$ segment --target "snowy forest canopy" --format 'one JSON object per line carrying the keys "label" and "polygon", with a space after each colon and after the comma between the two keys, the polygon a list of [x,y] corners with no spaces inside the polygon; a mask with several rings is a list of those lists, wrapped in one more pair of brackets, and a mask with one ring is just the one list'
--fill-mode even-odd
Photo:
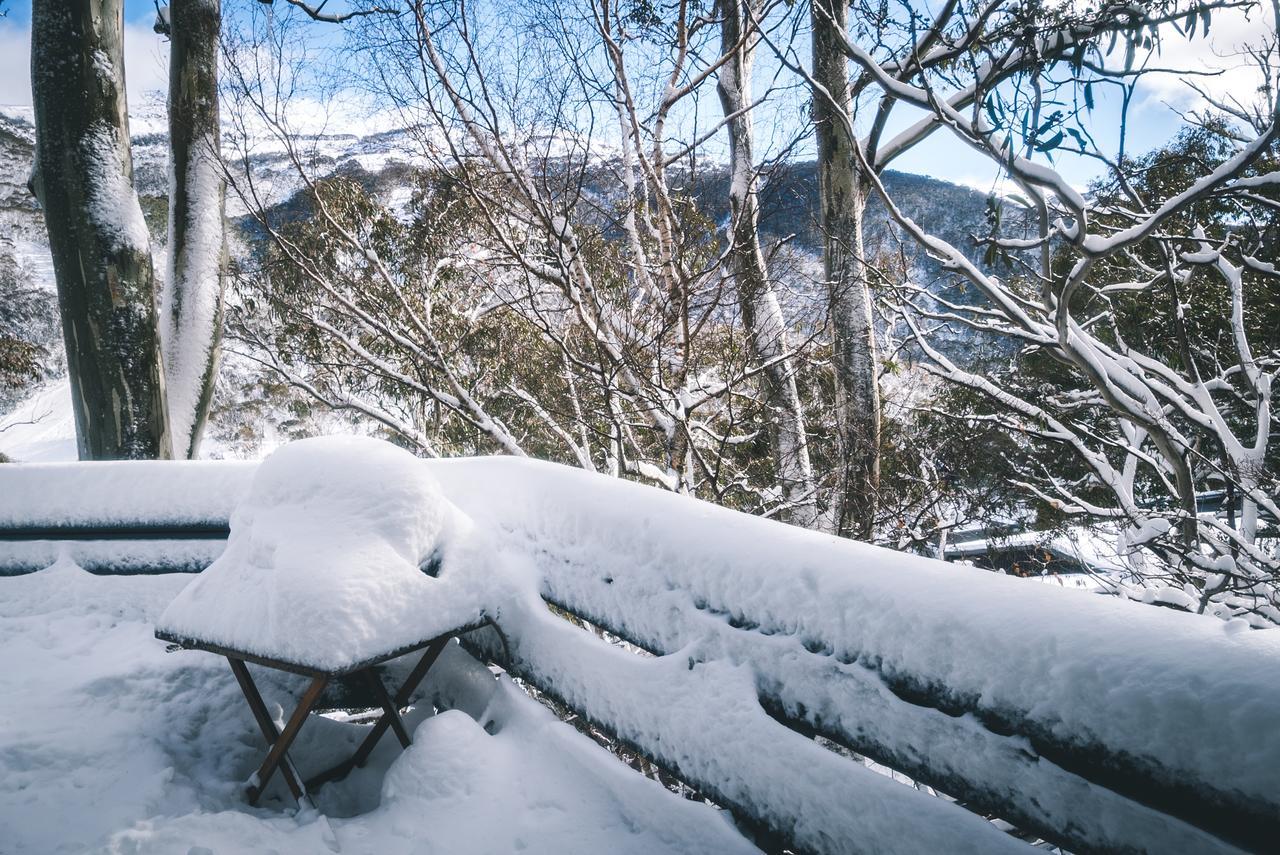
{"label": "snowy forest canopy", "polygon": [[[112,458],[253,454],[276,439],[354,423],[428,457],[499,453],[552,459],[817,529],[944,557],[960,531],[1069,532],[1107,550],[1098,581],[1123,595],[1267,625],[1280,621],[1277,450],[1272,440],[1272,385],[1280,363],[1276,8],[1273,3],[785,2],[353,2],[348,4],[175,2],[160,10],[155,27],[168,42],[171,76],[164,133],[131,136],[120,5],[34,1],[32,8],[34,125],[4,119],[6,244],[0,266],[0,405],[17,405],[41,383],[68,372],[80,457]],[[894,170],[925,145],[987,165],[986,194]],[[1186,92],[1164,110],[1173,132],[1155,149],[1133,147],[1137,104],[1172,79]],[[1230,88],[1189,59],[1203,43],[1230,58]],[[23,251],[34,239],[52,255],[56,301]],[[1226,20],[1244,19],[1247,43],[1213,41]]]}

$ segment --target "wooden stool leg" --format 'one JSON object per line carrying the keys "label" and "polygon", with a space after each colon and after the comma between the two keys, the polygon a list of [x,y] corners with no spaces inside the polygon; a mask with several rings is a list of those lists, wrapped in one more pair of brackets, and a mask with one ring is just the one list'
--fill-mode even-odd
{"label": "wooden stool leg", "polygon": [[[407,704],[416,689],[452,638],[452,636],[444,636],[433,641],[398,690],[389,708],[397,713],[393,716],[386,712],[372,725],[371,730],[351,757],[347,760],[317,775],[306,782],[308,788],[313,789],[327,782],[342,779],[353,769],[364,765],[382,735],[393,721],[400,725],[400,731],[404,729],[398,715],[398,709]],[[398,733],[405,748],[410,744],[407,732]],[[378,679],[378,684],[385,695],[385,688]],[[388,707],[385,702],[383,707],[386,711]]]}
{"label": "wooden stool leg", "polygon": [[384,685],[372,667],[363,672],[364,677],[383,709],[383,714],[388,720],[400,743],[403,748],[407,748],[412,744],[399,713],[399,709],[388,694]]}
{"label": "wooden stool leg", "polygon": [[251,786],[249,792],[249,804],[255,804],[292,743],[296,738],[307,716],[328,683],[328,676],[317,676],[304,693],[296,709],[287,722],[277,741],[273,744],[257,774],[256,786]]}
{"label": "wooden stool leg", "polygon": [[[396,694],[394,702],[397,708],[406,704],[422,680],[451,640],[451,635],[433,641]],[[378,741],[391,723],[385,715],[373,725],[370,733],[358,748],[351,761],[353,766],[362,767]]]}
{"label": "wooden stool leg", "polygon": [[[228,656],[227,661],[231,663],[231,672],[236,675],[236,682],[240,684],[240,691],[244,693],[244,699],[249,702],[249,709],[253,711],[253,719],[258,722],[258,730],[262,731],[262,738],[266,740],[268,750],[280,737],[280,731],[276,730],[276,723],[271,720],[271,714],[267,712],[267,706],[263,701],[243,659],[238,659]],[[285,764],[281,767],[280,771],[289,787],[289,791],[297,801],[301,802],[306,792],[298,782],[298,775],[287,758]]]}

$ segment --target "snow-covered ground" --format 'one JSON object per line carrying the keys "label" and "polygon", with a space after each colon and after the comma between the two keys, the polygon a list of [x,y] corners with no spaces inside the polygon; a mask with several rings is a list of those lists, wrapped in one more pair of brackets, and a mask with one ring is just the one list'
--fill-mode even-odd
{"label": "snow-covered ground", "polygon": [[[402,754],[388,733],[368,766],[318,791],[314,805],[298,811],[276,775],[258,809],[246,805],[243,787],[266,750],[224,659],[192,650],[168,653],[154,635],[157,624],[202,634],[248,631],[248,639],[220,639],[245,650],[287,642],[295,659],[317,651],[363,657],[420,637],[475,620],[477,595],[502,589],[466,549],[467,520],[442,497],[436,480],[414,457],[386,443],[354,437],[307,440],[280,450],[264,464],[186,463],[100,466],[86,479],[83,467],[7,466],[0,474],[0,518],[19,525],[43,513],[41,495],[58,494],[58,521],[74,525],[116,511],[197,523],[235,512],[232,539],[219,561],[203,575],[96,576],[64,556],[40,572],[0,578],[0,723],[0,853],[266,853],[756,852],[719,809],[681,798],[622,764],[516,687],[453,645],[436,665],[407,718],[415,743]],[[291,754],[305,778],[337,763],[362,740],[368,726],[339,715],[309,719]],[[255,677],[279,725],[301,687],[294,678],[255,667]],[[421,573],[420,566],[443,545],[449,547],[436,579]],[[148,478],[164,473],[181,475],[177,493]]]}
{"label": "snow-covered ground", "polygon": [[[35,388],[11,410],[0,414],[0,452],[13,461],[27,463],[41,463],[73,461],[78,458],[76,432],[71,402],[70,382],[65,375],[51,380]],[[201,444],[200,457],[204,459],[236,459],[248,455],[257,460],[289,438],[270,423],[257,424],[252,442],[230,442],[238,434],[233,425],[226,425],[226,433],[221,432],[216,413]],[[338,430],[351,427],[328,413],[318,413],[314,419],[317,427]],[[227,418],[241,416],[232,408],[226,408]]]}
{"label": "snow-covered ground", "polygon": [[38,388],[12,411],[0,417],[0,451],[13,460],[32,463],[77,460],[77,445],[69,382],[64,378]]}
{"label": "snow-covered ground", "polygon": [[[771,718],[764,703],[907,770],[920,769],[1017,808],[1048,828],[1074,828],[1106,851],[1139,840],[1156,851],[1231,851],[1223,841],[1107,785],[1097,785],[1039,755],[1034,739],[1066,754],[1102,752],[1153,789],[1190,788],[1242,813],[1276,809],[1280,736],[1280,635],[1202,616],[1178,613],[893,552],[751,517],[691,499],[554,464],[507,457],[413,461],[475,527],[456,542],[427,518],[403,527],[400,541],[381,530],[409,504],[439,500],[414,474],[381,472],[378,454],[355,476],[314,492],[311,507],[293,487],[353,466],[309,440],[271,458],[284,463],[156,462],[0,466],[0,520],[21,525],[233,522],[226,558],[256,569],[243,579],[244,595],[267,623],[291,607],[271,591],[280,578],[330,590],[338,611],[347,580],[328,569],[307,580],[288,564],[301,556],[340,563],[341,533],[304,531],[307,520],[331,529],[333,504],[393,548],[386,560],[421,567],[436,538],[444,547],[438,588],[421,579],[426,604],[454,572],[474,576],[464,588],[506,632],[495,657],[707,793],[815,851],[843,851],[871,839],[879,852],[1011,852],[1022,846],[982,818],[868,770]],[[65,560],[35,575],[0,580],[0,647],[20,665],[0,678],[0,717],[20,723],[0,733],[0,820],[28,827],[21,801],[63,792],[60,768],[75,768],[93,791],[127,751],[132,792],[74,793],[108,815],[95,834],[152,823],[129,833],[161,851],[222,839],[281,849],[337,841],[344,852],[417,830],[416,816],[439,817],[436,788],[424,796],[412,750],[382,777],[322,791],[323,820],[241,808],[235,785],[252,771],[257,738],[218,659],[193,652],[162,656],[149,633],[184,579],[89,577]],[[457,654],[441,690],[483,725],[478,733],[456,716],[427,719],[419,739],[463,743],[469,760],[456,799],[500,803],[537,815],[543,801],[493,793],[486,765],[505,724],[484,730],[499,708],[545,715],[524,696]],[[655,845],[644,822],[607,818],[588,801],[586,828],[634,827],[647,846],[724,852],[682,825]],[[323,769],[328,731],[351,743],[357,724],[315,722],[299,754]],[[608,643],[548,610],[545,598],[657,654],[640,655]],[[475,832],[496,851],[518,848],[508,828],[525,826],[525,813]],[[273,518],[334,554],[311,554],[270,534]],[[85,707],[104,739],[76,766]],[[543,752],[559,726],[548,718],[536,752],[513,738],[512,755]],[[532,851],[572,849],[599,836],[550,838]],[[415,621],[395,596],[391,633]],[[325,621],[326,597],[312,597],[306,606],[313,620]],[[219,625],[236,623],[236,608],[225,604],[210,618]],[[585,746],[617,770],[591,774],[640,777]],[[676,809],[656,790],[654,814]],[[614,793],[606,801],[636,808],[632,796]],[[551,796],[552,804],[574,813],[567,797]],[[243,644],[271,645],[270,631]],[[128,540],[103,545],[128,554]],[[603,849],[625,852],[630,837]],[[413,601],[418,586],[396,586]]]}
{"label": "snow-covered ground", "polygon": [[[456,647],[441,660],[423,691],[450,699],[454,709],[433,716],[430,703],[419,703],[408,717],[415,744],[403,754],[388,734],[367,767],[318,791],[316,811],[296,812],[277,775],[259,809],[246,806],[241,787],[260,761],[264,747],[225,661],[199,652],[169,653],[152,635],[154,620],[190,576],[100,577],[64,561],[39,573],[0,580],[0,819],[0,851],[7,853],[283,853],[626,853],[755,851],[716,809],[682,799],[629,769],[528,697],[505,678],[498,679]],[[368,732],[363,725],[312,717],[291,754],[306,775],[335,762]],[[255,678],[278,719],[298,687],[255,668]]]}

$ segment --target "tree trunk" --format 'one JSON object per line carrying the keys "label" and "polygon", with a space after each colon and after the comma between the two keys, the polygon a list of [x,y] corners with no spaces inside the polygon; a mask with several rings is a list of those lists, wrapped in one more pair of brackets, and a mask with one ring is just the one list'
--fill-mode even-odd
{"label": "tree trunk", "polygon": [[880,462],[880,404],[877,385],[877,361],[868,275],[863,242],[863,219],[869,186],[852,148],[854,143],[838,116],[853,116],[846,56],[839,47],[832,20],[843,29],[847,20],[847,0],[812,0],[813,77],[837,103],[815,90],[812,100],[818,147],[818,171],[821,224],[824,236],[824,273],[828,286],[829,312],[833,333],[833,363],[839,463],[840,469],[833,505],[833,529],[838,535],[871,538],[877,506]]}
{"label": "tree trunk", "polygon": [[812,528],[817,522],[816,498],[805,428],[783,314],[768,275],[758,233],[758,205],[752,146],[751,77],[756,36],[740,44],[748,22],[739,0],[723,0],[718,4],[722,17],[722,53],[733,55],[719,70],[717,90],[728,125],[730,145],[731,245],[727,262],[735,282],[740,309],[754,357],[767,366],[761,374],[776,474],[786,505],[781,519],[794,524]]}
{"label": "tree trunk", "polygon": [[132,165],[124,84],[121,0],[34,0],[32,8],[31,68],[37,139],[32,188],[41,204],[50,241],[66,348],[81,459],[164,458],[171,456],[155,310],[150,240],[132,182]]}
{"label": "tree trunk", "polygon": [[170,11],[170,70],[169,89],[170,173],[168,269],[161,300],[161,334],[174,450],[178,456],[195,458],[207,418],[216,378],[225,289],[226,253],[224,222],[226,185],[221,166],[217,64],[220,28],[221,0],[172,0]]}

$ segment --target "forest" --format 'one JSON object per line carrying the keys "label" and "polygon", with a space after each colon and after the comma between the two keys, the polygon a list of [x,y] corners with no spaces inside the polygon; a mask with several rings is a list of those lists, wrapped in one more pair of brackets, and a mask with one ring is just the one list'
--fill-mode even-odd
{"label": "forest", "polygon": [[[343,429],[384,437],[424,458],[500,454],[551,460],[819,531],[1020,575],[1072,580],[1122,597],[1265,627],[1280,622],[1279,452],[1273,438],[1273,382],[1280,367],[1276,6],[1252,0],[1104,2],[781,0],[426,0],[347,2],[177,0],[154,10],[154,39],[169,54],[167,91],[150,104],[128,102],[123,4],[34,0],[31,6],[32,109],[0,116],[0,411],[0,453],[27,461],[48,389],[68,387],[75,456],[85,460],[258,457],[288,439]],[[955,183],[949,160],[977,165],[982,182]]]}

